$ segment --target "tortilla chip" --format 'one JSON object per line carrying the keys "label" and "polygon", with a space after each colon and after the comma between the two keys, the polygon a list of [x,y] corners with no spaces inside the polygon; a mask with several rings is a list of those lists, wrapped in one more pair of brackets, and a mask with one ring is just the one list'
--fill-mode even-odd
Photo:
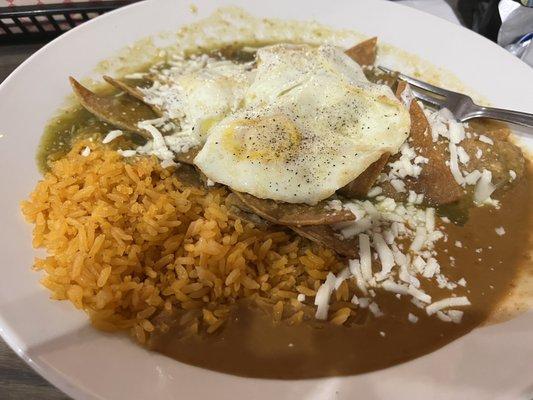
{"label": "tortilla chip", "polygon": [[345,51],[346,56],[347,55],[360,65],[363,66],[370,66],[374,64],[376,59],[377,53],[377,37],[373,37],[358,44]]}
{"label": "tortilla chip", "polygon": [[204,182],[201,175],[194,166],[185,164],[183,165],[179,165],[175,170],[174,174],[178,177],[179,181],[193,187],[202,188],[204,187]]}
{"label": "tortilla chip", "polygon": [[194,165],[194,159],[201,149],[201,147],[195,147],[190,149],[186,152],[184,153],[179,153],[175,155],[175,160],[179,161],[181,163],[189,165]]}
{"label": "tortilla chip", "polygon": [[118,128],[139,134],[145,138],[151,139],[150,133],[138,127],[137,124],[141,121],[155,118],[156,116],[151,109],[144,104],[139,102],[132,111],[132,104],[123,104],[117,98],[100,96],[91,91],[82,85],[71,76],[69,79],[75,95],[83,107],[100,119]]}
{"label": "tortilla chip", "polygon": [[320,226],[309,226],[301,227],[289,226],[292,230],[301,236],[331,249],[340,255],[353,259],[358,256],[358,240],[354,239],[344,239],[340,238],[338,233],[331,227],[327,225],[322,225]]}
{"label": "tortilla chip", "polygon": [[112,77],[103,75],[103,78],[106,82],[118,89],[126,93],[147,105],[149,107],[159,116],[163,116],[163,112],[160,108],[146,103],[144,99],[144,95],[136,86],[127,84],[126,82],[112,78]]}
{"label": "tortilla chip", "polygon": [[[433,142],[430,131],[430,127],[423,111],[416,101],[412,101],[410,107],[411,126],[410,135],[408,140],[420,156],[428,158],[429,162],[423,165],[422,171],[417,179],[408,178],[404,179],[407,190],[412,190],[419,194],[424,194],[424,202],[430,205],[436,206],[451,203],[459,200],[465,195],[465,191],[455,180],[446,162],[449,159],[448,146],[446,142],[442,141]],[[389,184],[382,185],[385,195],[395,198],[401,197],[405,197],[405,194],[400,194]],[[402,81],[398,83],[396,94],[399,98],[406,86],[406,83]]]}
{"label": "tortilla chip", "polygon": [[337,191],[340,194],[348,198],[360,198],[365,197],[376,181],[390,158],[390,153],[386,152],[377,161],[372,164],[362,173],[350,183]]}
{"label": "tortilla chip", "polygon": [[341,222],[351,221],[355,220],[355,216],[351,211],[347,210],[336,211],[329,208],[324,201],[314,206],[310,206],[305,204],[294,204],[278,202],[273,200],[265,199],[261,199],[246,193],[235,192],[241,201],[252,211],[263,218],[273,223],[281,225],[297,226],[329,225]]}
{"label": "tortilla chip", "polygon": [[226,197],[225,204],[228,210],[228,214],[234,219],[239,219],[243,221],[251,223],[255,226],[259,228],[266,228],[271,226],[271,223],[263,219],[249,210],[245,210],[245,207],[241,200],[233,193],[231,193]]}
{"label": "tortilla chip", "polygon": [[[341,255],[351,258],[357,257],[358,251],[358,241],[355,239],[342,239],[332,227],[328,225],[323,225],[319,226],[286,226],[301,236],[331,249]],[[257,226],[268,226],[269,221],[265,221],[255,214],[253,210],[245,203],[241,199],[239,194],[234,193],[227,196],[226,203],[231,216],[253,223]],[[260,221],[256,221],[257,217]]]}

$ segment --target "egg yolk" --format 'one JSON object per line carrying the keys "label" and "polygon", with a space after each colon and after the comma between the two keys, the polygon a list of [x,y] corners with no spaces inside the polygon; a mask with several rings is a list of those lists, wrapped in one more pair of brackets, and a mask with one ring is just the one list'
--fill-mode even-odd
{"label": "egg yolk", "polygon": [[243,160],[267,162],[280,161],[288,161],[288,157],[294,157],[302,140],[302,134],[294,122],[286,116],[282,115],[276,115],[257,118],[243,119],[235,120],[228,124],[222,136],[222,145],[237,158]]}

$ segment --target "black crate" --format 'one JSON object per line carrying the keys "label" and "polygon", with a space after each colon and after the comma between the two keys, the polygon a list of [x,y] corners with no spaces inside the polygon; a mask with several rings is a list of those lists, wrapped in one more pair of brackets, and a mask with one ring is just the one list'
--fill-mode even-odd
{"label": "black crate", "polygon": [[88,2],[78,3],[26,6],[0,7],[0,43],[14,43],[40,41],[47,41],[52,39],[82,23],[90,19],[122,6],[136,2],[137,0],[120,0],[118,1]]}

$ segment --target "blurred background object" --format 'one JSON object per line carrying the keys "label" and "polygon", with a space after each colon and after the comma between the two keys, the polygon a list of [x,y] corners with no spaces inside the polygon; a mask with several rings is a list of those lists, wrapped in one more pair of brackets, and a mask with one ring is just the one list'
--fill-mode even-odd
{"label": "blurred background object", "polygon": [[533,0],[522,0],[522,3],[527,6],[520,5],[511,0],[501,0],[499,4],[499,11],[502,23],[498,33],[497,40],[498,44],[502,46],[531,66],[533,66]]}
{"label": "blurred background object", "polygon": [[50,40],[86,21],[104,13],[125,5],[135,2],[137,0],[95,1],[87,1],[71,0],[67,1],[55,0],[0,0],[0,5],[6,5],[0,8],[0,43],[42,42]]}
{"label": "blurred background object", "polygon": [[498,32],[501,25],[501,19],[499,15],[498,8],[499,0],[459,0],[457,6],[457,11],[464,25],[470,29],[482,35],[495,42],[497,37]]}
{"label": "blurred background object", "polygon": [[460,16],[463,23],[467,27],[497,43],[528,64],[533,67],[533,0],[459,0],[457,6],[457,11]]}
{"label": "blurred background object", "polygon": [[422,10],[466,27],[498,44],[533,67],[533,0],[398,0],[399,3]]}

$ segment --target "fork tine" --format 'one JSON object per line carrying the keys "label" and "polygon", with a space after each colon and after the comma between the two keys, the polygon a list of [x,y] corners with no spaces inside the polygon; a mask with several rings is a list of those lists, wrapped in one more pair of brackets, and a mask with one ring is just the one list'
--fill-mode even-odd
{"label": "fork tine", "polygon": [[[398,72],[398,77],[403,80],[414,86],[425,90],[431,92],[438,94],[442,96],[458,95],[458,93],[441,88],[419,80],[403,74]],[[396,72],[384,67],[380,66],[378,68],[390,74]]]}
{"label": "fork tine", "polygon": [[396,72],[388,68],[382,66],[378,66],[378,68],[384,72],[388,73],[389,74],[394,74],[392,73]]}
{"label": "fork tine", "polygon": [[458,93],[447,90],[430,84],[416,79],[399,73],[399,78],[409,83],[411,86],[419,88],[445,97],[448,96],[457,95]]}
{"label": "fork tine", "polygon": [[415,86],[411,86],[410,89],[416,98],[433,105],[439,107],[445,107],[446,105],[446,101],[444,100],[431,95],[429,92],[421,90]]}

